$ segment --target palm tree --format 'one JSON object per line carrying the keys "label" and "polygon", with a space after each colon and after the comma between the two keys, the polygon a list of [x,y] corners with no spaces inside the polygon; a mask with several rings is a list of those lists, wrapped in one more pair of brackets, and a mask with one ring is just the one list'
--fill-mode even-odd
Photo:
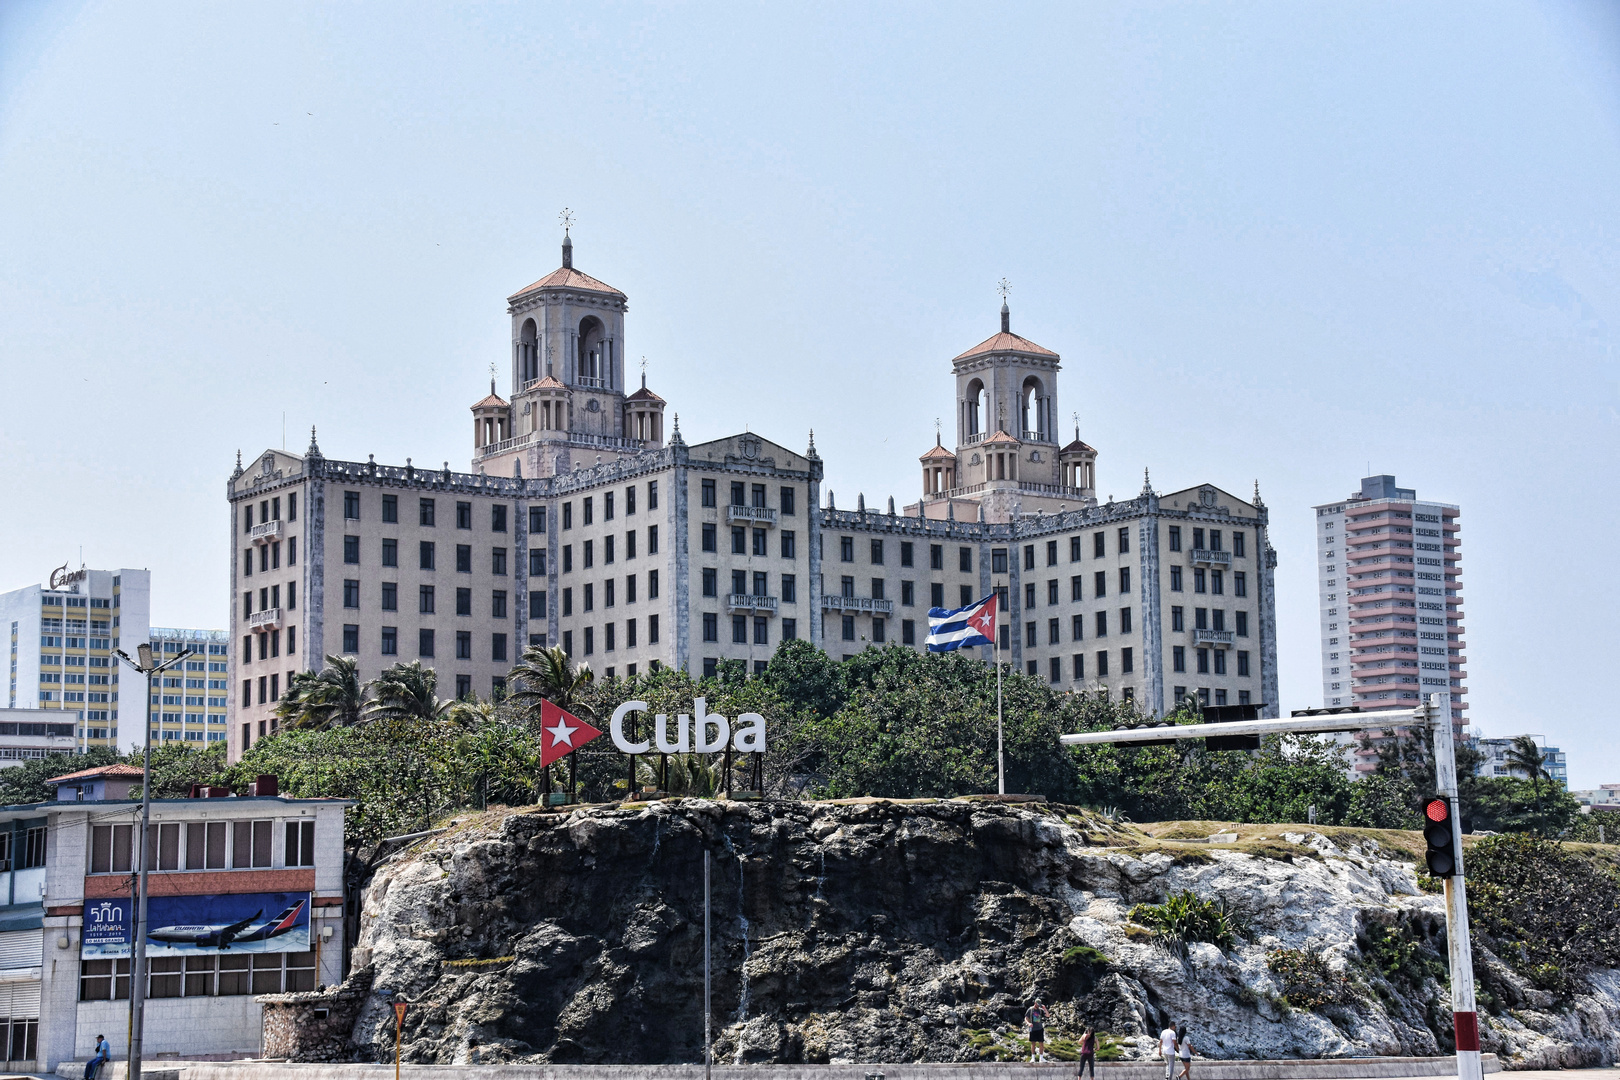
{"label": "palm tree", "polygon": [[366,721],[438,721],[446,718],[456,702],[440,700],[436,695],[436,672],[431,668],[424,668],[418,660],[408,664],[398,663],[383,671],[368,687],[369,694],[365,714]]}
{"label": "palm tree", "polygon": [[287,690],[276,710],[277,714],[288,726],[321,729],[356,725],[362,720],[365,701],[356,658],[328,655],[322,672],[299,672],[290,679]]}
{"label": "palm tree", "polygon": [[593,671],[586,665],[571,667],[567,653],[560,648],[529,646],[522,655],[519,664],[510,671],[507,678],[508,699],[520,714],[536,717],[541,701],[548,701],[567,711],[587,717],[594,711],[582,697],[594,680]]}
{"label": "palm tree", "polygon": [[1546,756],[1531,735],[1521,735],[1514,738],[1505,756],[1507,766],[1510,771],[1522,773],[1531,781],[1538,812],[1540,812],[1539,784],[1542,779],[1551,780],[1550,772],[1545,768]]}

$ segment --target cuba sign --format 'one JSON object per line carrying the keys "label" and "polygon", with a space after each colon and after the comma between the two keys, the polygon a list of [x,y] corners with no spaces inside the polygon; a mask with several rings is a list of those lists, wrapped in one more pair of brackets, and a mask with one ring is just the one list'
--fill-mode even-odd
{"label": "cuba sign", "polygon": [[766,749],[766,730],[764,717],[756,713],[743,713],[737,718],[735,732],[726,716],[707,711],[705,698],[699,697],[694,700],[692,714],[677,714],[672,736],[668,714],[655,714],[651,740],[632,743],[625,731],[625,723],[633,714],[646,712],[648,704],[637,699],[622,703],[612,714],[609,732],[614,744],[621,752],[632,755],[646,754],[654,750],[661,754],[722,752],[729,746],[739,753],[764,753]]}

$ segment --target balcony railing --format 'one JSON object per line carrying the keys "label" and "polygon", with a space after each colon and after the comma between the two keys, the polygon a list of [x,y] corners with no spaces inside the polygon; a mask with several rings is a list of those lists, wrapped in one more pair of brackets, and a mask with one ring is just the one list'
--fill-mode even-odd
{"label": "balcony railing", "polygon": [[582,387],[591,388],[605,388],[606,384],[605,380],[581,375],[576,377],[575,384]]}
{"label": "balcony railing", "polygon": [[1205,549],[1192,549],[1192,560],[1195,565],[1199,564],[1226,567],[1232,565],[1232,552]]}
{"label": "balcony railing", "polygon": [[867,612],[885,614],[893,614],[894,604],[892,600],[867,597],[854,597],[823,594],[822,599],[822,606],[824,610],[848,612]]}
{"label": "balcony railing", "polygon": [[982,432],[978,432],[967,435],[963,445],[969,446],[975,445],[983,441],[988,437],[988,433]]}
{"label": "balcony railing", "polygon": [[1235,631],[1198,629],[1194,633],[1194,645],[1214,645],[1220,647],[1231,647],[1235,642]]}
{"label": "balcony railing", "polygon": [[249,532],[249,539],[255,542],[268,542],[277,538],[281,535],[282,520],[277,519],[252,526]]}
{"label": "balcony railing", "polygon": [[257,629],[277,626],[282,622],[283,614],[283,608],[277,607],[266,609],[250,614],[248,624],[250,629]]}
{"label": "balcony railing", "polygon": [[777,510],[766,507],[761,507],[730,505],[727,509],[727,522],[749,522],[770,525],[775,525],[777,521]]}
{"label": "balcony railing", "polygon": [[776,613],[779,606],[778,598],[765,595],[735,594],[727,594],[727,607],[731,610],[751,610],[763,612]]}

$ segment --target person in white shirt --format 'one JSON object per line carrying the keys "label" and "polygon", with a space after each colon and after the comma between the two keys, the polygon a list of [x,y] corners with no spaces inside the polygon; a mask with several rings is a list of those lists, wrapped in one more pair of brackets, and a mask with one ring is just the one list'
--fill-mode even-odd
{"label": "person in white shirt", "polygon": [[1176,1061],[1177,1041],[1177,1034],[1174,1024],[1170,1022],[1161,1033],[1159,1037],[1158,1057],[1164,1061],[1166,1066],[1165,1080],[1172,1080]]}

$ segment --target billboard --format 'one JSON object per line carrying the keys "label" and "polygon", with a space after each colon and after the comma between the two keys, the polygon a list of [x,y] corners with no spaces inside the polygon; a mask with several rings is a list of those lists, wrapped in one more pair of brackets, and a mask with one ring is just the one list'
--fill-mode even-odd
{"label": "billboard", "polygon": [[[148,897],[147,956],[305,952],[311,950],[309,892]],[[127,898],[85,901],[81,957],[86,958],[126,958],[130,956],[134,901]]]}

